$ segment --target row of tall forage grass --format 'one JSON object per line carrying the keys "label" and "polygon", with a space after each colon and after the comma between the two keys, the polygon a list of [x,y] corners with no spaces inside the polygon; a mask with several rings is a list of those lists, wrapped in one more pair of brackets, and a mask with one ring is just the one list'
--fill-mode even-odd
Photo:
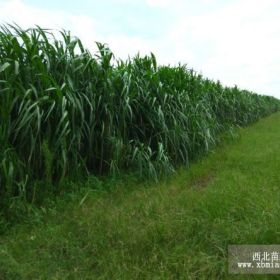
{"label": "row of tall forage grass", "polygon": [[28,191],[29,182],[42,181],[54,183],[78,174],[107,174],[127,170],[137,171],[141,175],[156,178],[173,170],[178,165],[186,165],[197,156],[208,151],[209,147],[215,144],[218,134],[227,130],[233,126],[245,126],[280,109],[280,101],[272,97],[259,95],[235,88],[224,87],[218,82],[206,79],[184,65],[172,66],[158,66],[154,55],[142,57],[138,56],[124,61],[115,58],[107,46],[97,42],[99,51],[94,56],[85,48],[80,40],[63,31],[57,37],[50,31],[37,27],[32,29],[24,30],[17,26],[6,25],[1,27],[0,38],[0,193],[1,199],[19,196]]}

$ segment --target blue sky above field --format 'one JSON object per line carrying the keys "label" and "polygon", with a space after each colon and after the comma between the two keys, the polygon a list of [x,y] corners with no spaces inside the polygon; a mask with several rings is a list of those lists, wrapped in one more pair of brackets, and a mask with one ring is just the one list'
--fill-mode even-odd
{"label": "blue sky above field", "polygon": [[97,1],[82,0],[78,1],[54,0],[45,1],[25,0],[0,0],[0,22],[15,22],[24,27],[29,27],[35,24],[50,28],[71,30],[72,34],[80,37],[87,47],[93,51],[96,50],[94,41],[107,42],[117,57],[124,58],[135,55],[138,51],[142,54],[155,53],[160,64],[186,64],[209,78],[221,80],[223,84],[239,86],[256,92],[280,97],[280,0],[255,1],[249,0],[144,0],[119,0]]}

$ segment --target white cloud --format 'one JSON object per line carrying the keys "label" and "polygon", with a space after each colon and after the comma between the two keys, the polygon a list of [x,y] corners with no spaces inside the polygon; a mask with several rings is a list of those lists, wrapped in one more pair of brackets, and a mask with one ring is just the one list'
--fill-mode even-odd
{"label": "white cloud", "polygon": [[165,7],[169,6],[172,2],[171,0],[146,0],[146,1],[148,5],[148,6],[155,7]]}
{"label": "white cloud", "polygon": [[[202,70],[205,75],[215,79],[219,79],[227,85],[232,85],[236,84],[241,87],[265,94],[271,94],[280,97],[280,82],[278,83],[279,89],[275,85],[277,80],[276,76],[280,71],[280,57],[279,53],[280,43],[280,3],[273,0],[262,1],[242,0],[238,0],[213,11],[193,16],[179,17],[169,31],[168,38],[173,41],[175,46],[185,47],[195,55],[189,62],[198,70]],[[273,82],[274,88],[265,87]],[[183,52],[181,59],[184,59]]]}
{"label": "white cloud", "polygon": [[26,4],[20,0],[11,0],[7,1],[0,2],[0,18],[2,23],[14,23],[18,24],[21,28],[29,28],[38,25],[44,28],[48,28],[59,31],[63,29],[67,30],[71,30],[73,34],[78,35],[89,44],[90,40],[97,37],[96,30],[95,26],[96,24],[93,19],[87,16],[81,15],[73,15],[62,11],[48,10],[37,8]]}
{"label": "white cloud", "polygon": [[21,0],[6,0],[2,2],[0,1],[0,15],[1,23],[15,23],[24,28],[34,27],[36,24],[44,28],[48,28],[59,31],[63,29],[70,30],[72,34],[80,38],[87,48],[93,51],[97,50],[95,43],[97,41],[104,43],[108,43],[110,48],[115,52],[116,57],[127,58],[129,54],[134,56],[139,50],[141,54],[148,54],[151,50],[151,43],[147,40],[143,39],[138,36],[128,36],[121,34],[113,35],[115,34],[100,34],[98,22],[88,16],[82,15],[75,15],[66,12],[54,10],[37,8],[26,4]]}

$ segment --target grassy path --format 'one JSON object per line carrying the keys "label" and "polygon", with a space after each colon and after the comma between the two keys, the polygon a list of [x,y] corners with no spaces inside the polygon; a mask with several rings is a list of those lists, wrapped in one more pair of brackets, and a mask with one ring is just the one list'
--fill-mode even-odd
{"label": "grassy path", "polygon": [[67,202],[61,198],[44,214],[34,214],[34,223],[16,226],[7,234],[0,238],[0,279],[279,279],[279,276],[231,276],[227,274],[227,244],[280,244],[280,113],[271,116],[248,128],[240,130],[240,138],[225,144],[203,159],[192,166],[190,170],[181,170],[166,182],[152,185],[145,185],[126,180],[119,182],[110,192],[90,191],[90,185]]}

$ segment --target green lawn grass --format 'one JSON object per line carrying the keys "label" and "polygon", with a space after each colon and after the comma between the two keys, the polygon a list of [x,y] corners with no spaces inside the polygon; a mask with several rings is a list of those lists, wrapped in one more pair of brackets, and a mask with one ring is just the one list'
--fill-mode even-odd
{"label": "green lawn grass", "polygon": [[[0,238],[0,279],[190,279],[279,279],[279,275],[270,276],[262,275],[232,276],[227,274],[227,244],[280,244],[280,114],[278,113],[264,119],[252,126],[238,130],[239,136],[232,141],[226,141],[207,156],[192,165],[189,170],[181,169],[167,180],[156,183],[141,183],[133,178],[100,183],[101,187],[96,188],[97,180],[91,179],[78,191],[60,196],[40,210],[36,210],[28,223],[16,225]],[[106,191],[106,184],[111,187]]]}

